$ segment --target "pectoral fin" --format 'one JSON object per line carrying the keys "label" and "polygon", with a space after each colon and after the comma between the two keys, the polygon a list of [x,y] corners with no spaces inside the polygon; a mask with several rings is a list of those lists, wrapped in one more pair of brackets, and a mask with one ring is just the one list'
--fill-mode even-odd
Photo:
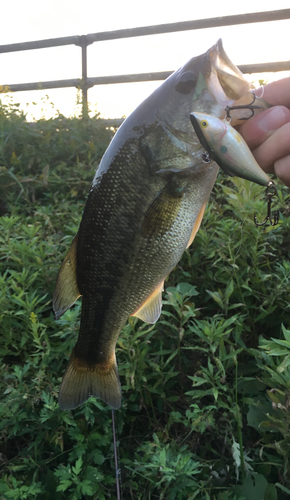
{"label": "pectoral fin", "polygon": [[53,296],[53,309],[55,314],[55,318],[58,319],[70,308],[81,294],[80,294],[77,283],[77,249],[78,233],[77,233],[65,258],[61,266],[58,276]]}
{"label": "pectoral fin", "polygon": [[186,248],[188,248],[192,243],[195,237],[195,236],[199,229],[201,222],[202,221],[207,202],[206,202],[201,209],[197,218],[194,226],[188,243]]}
{"label": "pectoral fin", "polygon": [[145,214],[141,230],[144,237],[148,239],[152,237],[161,236],[170,230],[174,223],[179,212],[184,192],[183,186],[173,177],[162,190],[155,199]]}
{"label": "pectoral fin", "polygon": [[138,310],[131,316],[135,316],[147,323],[152,323],[152,324],[156,322],[160,316],[162,307],[162,292],[164,288],[164,281],[162,281],[148,298],[139,310]]}

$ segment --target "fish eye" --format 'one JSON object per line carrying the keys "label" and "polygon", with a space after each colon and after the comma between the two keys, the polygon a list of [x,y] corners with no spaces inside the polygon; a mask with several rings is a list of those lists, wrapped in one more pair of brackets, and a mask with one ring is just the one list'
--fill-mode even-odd
{"label": "fish eye", "polygon": [[209,123],[205,120],[202,120],[201,125],[201,126],[205,128],[208,124]]}
{"label": "fish eye", "polygon": [[196,86],[196,82],[197,80],[196,76],[193,72],[189,71],[185,71],[187,72],[181,74],[179,78],[178,82],[175,87],[175,90],[180,93],[185,94],[189,94],[194,87]]}

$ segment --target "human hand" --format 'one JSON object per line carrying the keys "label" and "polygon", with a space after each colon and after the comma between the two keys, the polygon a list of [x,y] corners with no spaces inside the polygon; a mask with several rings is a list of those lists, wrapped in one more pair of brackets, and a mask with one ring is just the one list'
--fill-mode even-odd
{"label": "human hand", "polygon": [[[290,77],[276,81],[264,86],[264,90],[263,99],[274,106],[266,110],[246,121],[239,127],[239,131],[246,141],[258,163],[267,173],[274,173],[284,182],[286,186],[290,187]],[[259,97],[261,94],[261,89],[258,89],[254,91]]]}

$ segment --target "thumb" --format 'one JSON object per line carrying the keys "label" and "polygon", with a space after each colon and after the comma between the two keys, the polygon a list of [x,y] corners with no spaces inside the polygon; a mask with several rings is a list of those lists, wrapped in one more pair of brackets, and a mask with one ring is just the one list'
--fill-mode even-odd
{"label": "thumb", "polygon": [[270,108],[255,116],[240,126],[239,131],[247,143],[250,149],[254,149],[265,141],[273,132],[281,127],[286,123],[290,122],[290,110],[283,106],[277,106]]}

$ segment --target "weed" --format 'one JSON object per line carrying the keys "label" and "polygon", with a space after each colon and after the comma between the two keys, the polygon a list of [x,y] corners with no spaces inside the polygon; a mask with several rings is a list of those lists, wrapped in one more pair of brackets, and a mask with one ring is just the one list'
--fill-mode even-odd
{"label": "weed", "polygon": [[[279,190],[282,222],[277,227],[256,228],[252,221],[254,213],[260,214],[265,207],[261,188],[242,180],[229,180],[221,173],[210,199],[201,228],[192,247],[185,252],[181,261],[166,280],[162,315],[157,324],[149,326],[134,318],[129,319],[117,343],[117,355],[123,393],[123,406],[116,414],[123,496],[132,500],[179,499],[204,500],[287,499],[290,491],[289,450],[289,381],[290,359],[289,284],[290,213],[288,192],[281,186]],[[0,352],[2,364],[0,412],[1,456],[0,496],[4,499],[71,500],[116,498],[110,409],[101,400],[91,399],[73,411],[61,412],[57,400],[60,381],[79,331],[80,301],[55,322],[51,308],[52,294],[60,264],[77,230],[93,173],[113,133],[104,128],[97,116],[87,120],[58,118],[29,124],[17,108],[1,103],[0,110],[0,227],[0,309],[1,331]]]}

